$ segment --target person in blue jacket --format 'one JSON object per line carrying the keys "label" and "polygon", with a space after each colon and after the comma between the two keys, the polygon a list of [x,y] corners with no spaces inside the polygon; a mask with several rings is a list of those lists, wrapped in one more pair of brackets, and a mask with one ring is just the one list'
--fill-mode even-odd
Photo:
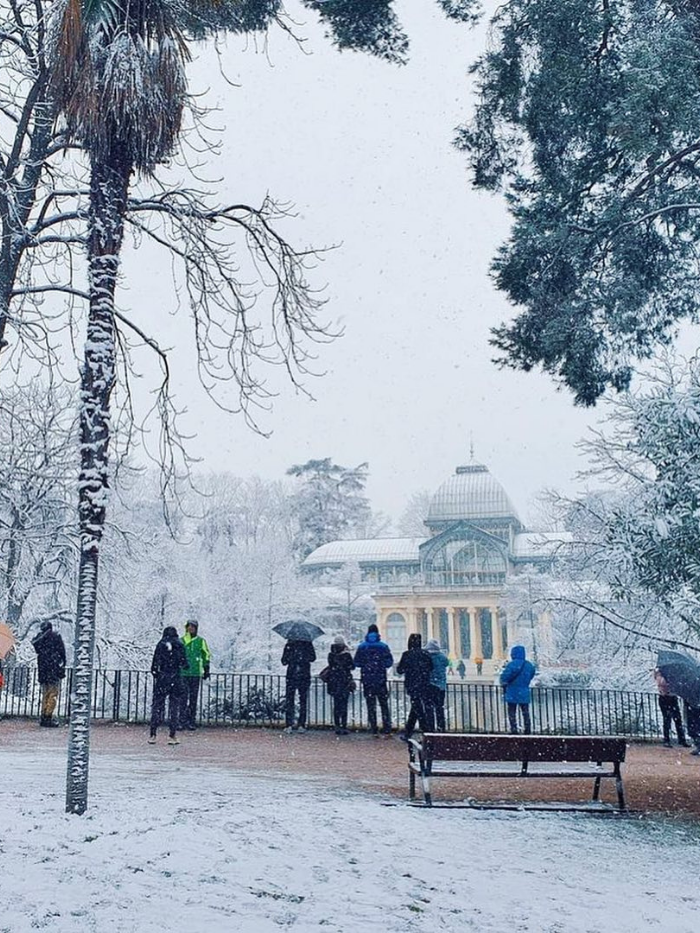
{"label": "person in blue jacket", "polygon": [[505,687],[505,697],[511,734],[518,734],[517,711],[519,707],[522,717],[524,734],[531,733],[530,703],[531,697],[530,684],[536,673],[535,667],[530,661],[526,660],[526,651],[523,645],[514,645],[511,650],[511,660],[505,667],[500,676],[500,684]]}
{"label": "person in blue jacket", "polygon": [[439,643],[436,639],[429,639],[426,645],[426,651],[430,656],[432,664],[432,671],[428,697],[428,702],[432,709],[437,731],[446,732],[445,700],[447,685],[447,671],[450,663],[446,654],[441,651]]}
{"label": "person in blue jacket", "polygon": [[370,730],[374,736],[378,736],[376,705],[379,700],[382,717],[382,732],[388,737],[391,733],[391,720],[388,699],[387,670],[393,666],[393,658],[389,646],[381,640],[377,624],[371,624],[363,642],[357,648],[354,659],[354,666],[360,669],[363,689],[367,710]]}

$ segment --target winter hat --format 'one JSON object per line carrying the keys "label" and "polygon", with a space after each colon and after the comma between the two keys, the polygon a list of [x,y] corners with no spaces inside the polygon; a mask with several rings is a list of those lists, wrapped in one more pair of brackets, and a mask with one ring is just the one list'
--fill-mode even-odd
{"label": "winter hat", "polygon": [[164,628],[163,635],[163,639],[170,640],[174,640],[178,638],[177,631],[173,626],[168,626]]}
{"label": "winter hat", "polygon": [[342,634],[337,634],[333,640],[333,644],[339,646],[343,647],[347,647],[347,644]]}
{"label": "winter hat", "polygon": [[372,634],[370,633],[379,634],[379,630],[377,624],[373,623],[368,626],[367,634]]}
{"label": "winter hat", "polygon": [[436,639],[429,639],[424,649],[429,652],[436,653],[441,651],[440,645]]}
{"label": "winter hat", "polygon": [[408,640],[407,646],[409,650],[421,649],[422,645],[422,637],[420,633],[413,633],[409,635]]}
{"label": "winter hat", "polygon": [[196,633],[198,630],[198,623],[195,619],[190,619],[185,622],[185,627],[189,626],[193,626]]}
{"label": "winter hat", "polygon": [[40,632],[44,633],[52,630],[52,623],[47,620],[40,623],[39,630]]}

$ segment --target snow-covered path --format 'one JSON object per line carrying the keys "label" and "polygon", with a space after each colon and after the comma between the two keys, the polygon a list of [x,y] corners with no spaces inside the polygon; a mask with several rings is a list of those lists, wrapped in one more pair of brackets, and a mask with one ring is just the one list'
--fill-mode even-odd
{"label": "snow-covered path", "polygon": [[0,932],[21,933],[47,928],[54,933],[161,933],[266,933],[288,927],[298,931],[478,931],[557,933],[622,933],[661,929],[681,933],[695,931],[700,910],[697,867],[700,862],[700,834],[691,826],[649,820],[599,819],[588,816],[457,810],[423,810],[383,805],[382,799],[326,788],[317,780],[241,774],[165,758],[162,765],[100,755],[94,765],[90,814],[83,818],[64,815],[62,789],[64,762],[60,754],[27,751],[2,754],[6,784],[0,792]]}

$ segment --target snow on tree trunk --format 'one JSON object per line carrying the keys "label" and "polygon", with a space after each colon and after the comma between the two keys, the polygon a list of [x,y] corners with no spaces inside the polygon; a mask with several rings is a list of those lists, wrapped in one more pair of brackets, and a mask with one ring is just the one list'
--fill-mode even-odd
{"label": "snow on tree trunk", "polygon": [[81,814],[87,810],[88,792],[90,725],[100,544],[105,526],[108,484],[108,459],[110,435],[110,398],[115,379],[115,345],[114,300],[131,167],[126,161],[118,158],[92,161],[88,250],[90,284],[90,305],[81,382],[80,438],[81,464],[79,482],[79,521],[81,548],[75,633],[66,796],[66,812]]}

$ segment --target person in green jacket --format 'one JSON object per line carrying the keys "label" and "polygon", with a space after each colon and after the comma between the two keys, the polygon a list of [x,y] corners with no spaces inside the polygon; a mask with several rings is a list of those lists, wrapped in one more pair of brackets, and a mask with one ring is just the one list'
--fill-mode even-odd
{"label": "person in green jacket", "polygon": [[181,714],[181,728],[192,730],[197,729],[196,714],[201,680],[210,678],[210,666],[211,654],[206,641],[198,633],[198,622],[194,620],[188,620],[185,626],[185,633],[181,640],[184,647],[187,660],[187,667],[183,672],[183,694]]}

